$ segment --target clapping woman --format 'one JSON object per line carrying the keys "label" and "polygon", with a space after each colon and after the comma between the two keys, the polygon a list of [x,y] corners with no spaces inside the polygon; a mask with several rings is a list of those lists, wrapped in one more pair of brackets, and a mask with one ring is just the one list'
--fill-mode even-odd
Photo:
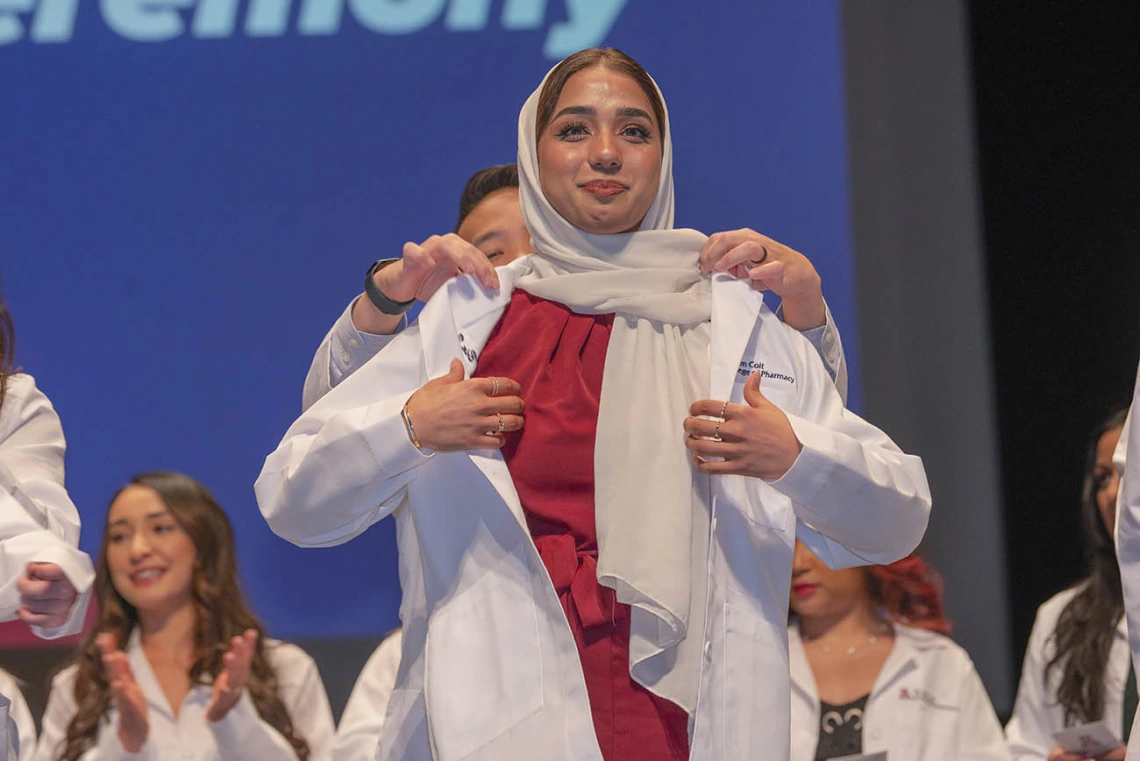
{"label": "clapping woman", "polygon": [[192,759],[204,761],[322,761],[330,757],[333,732],[331,711],[315,663],[298,647],[266,638],[259,622],[248,609],[239,586],[232,530],[228,518],[205,487],[185,475],[159,471],[138,476],[115,495],[108,513],[94,584],[100,617],[80,649],[76,662],[59,673],[53,681],[36,758],[40,761],[100,761],[107,759]]}

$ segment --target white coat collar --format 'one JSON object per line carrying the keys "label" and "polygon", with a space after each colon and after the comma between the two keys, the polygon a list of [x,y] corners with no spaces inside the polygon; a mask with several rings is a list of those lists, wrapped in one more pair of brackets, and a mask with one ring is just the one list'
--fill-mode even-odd
{"label": "white coat collar", "polygon": [[[902,677],[920,668],[926,652],[942,649],[948,645],[944,638],[935,633],[894,623],[895,637],[894,645],[878,676],[869,697],[874,699]],[[814,705],[818,706],[819,701],[816,683],[805,653],[798,623],[793,621],[788,627],[790,672],[793,688]]]}

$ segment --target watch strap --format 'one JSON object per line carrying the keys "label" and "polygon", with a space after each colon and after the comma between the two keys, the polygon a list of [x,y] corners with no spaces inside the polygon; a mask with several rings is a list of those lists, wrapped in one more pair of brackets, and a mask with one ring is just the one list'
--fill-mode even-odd
{"label": "watch strap", "polygon": [[400,260],[397,258],[380,259],[372,264],[367,271],[365,279],[364,290],[372,304],[382,313],[390,315],[400,315],[406,312],[415,303],[415,299],[404,301],[397,301],[390,298],[377,287],[374,280],[374,274],[381,269]]}

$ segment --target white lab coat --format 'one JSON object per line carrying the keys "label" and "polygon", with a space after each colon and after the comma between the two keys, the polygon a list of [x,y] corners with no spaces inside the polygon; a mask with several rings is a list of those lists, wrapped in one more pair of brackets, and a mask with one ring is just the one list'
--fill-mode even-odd
{"label": "white lab coat", "polygon": [[34,719],[15,677],[3,669],[0,669],[0,701],[7,702],[7,706],[0,706],[0,713],[12,722],[5,729],[9,732],[15,728],[19,761],[30,761],[34,756],[36,741],[36,731]]}
{"label": "white lab coat", "polygon": [[[59,627],[32,627],[33,632],[47,640],[79,632],[82,628],[94,575],[90,558],[77,549],[80,526],[79,515],[64,487],[64,463],[65,441],[59,418],[47,397],[38,389],[32,376],[20,373],[9,376],[0,414],[0,621],[15,620],[22,600],[17,585],[29,562],[57,563],[79,594],[67,621]],[[20,747],[20,758],[27,758],[26,749],[35,745],[34,723],[26,722],[21,714],[28,714],[26,703],[13,682],[0,679],[0,696],[8,698],[7,714],[1,726],[0,754],[8,761],[15,761],[14,748]]]}
{"label": "white lab coat", "polygon": [[65,441],[58,417],[48,398],[37,389],[33,377],[23,374],[10,375],[0,417],[0,620],[14,620],[21,603],[17,583],[29,562],[57,563],[81,595],[64,626],[50,628],[32,627],[35,634],[48,639],[77,633],[81,630],[94,574],[89,556],[77,549],[80,526],[79,516],[64,487],[64,461]]}
{"label": "white lab coat", "polygon": [[[404,636],[402,658],[377,757],[381,759],[600,761],[578,655],[558,598],[532,542],[510,475],[498,451],[426,454],[411,445],[399,413],[409,396],[429,379],[446,374],[451,358],[463,357],[468,375],[508,302],[516,279],[531,268],[525,257],[499,269],[502,290],[489,293],[468,276],[452,280],[431,299],[415,324],[298,419],[268,459],[255,487],[262,512],[274,532],[300,546],[331,546],[351,539],[388,514],[396,513]],[[818,357],[805,338],[783,325],[746,283],[719,275],[713,280],[710,397],[741,403],[744,380],[761,361],[768,375],[762,392],[785,411],[804,449],[789,472],[775,483],[735,476],[713,478],[706,635],[698,700],[690,731],[693,760],[743,758],[767,747],[775,758],[788,756],[789,703],[786,618],[795,537],[831,566],[891,562],[909,553],[922,537],[931,501],[921,461],[900,452],[885,435],[846,410]]]}
{"label": "white lab coat", "polygon": [[[896,624],[894,645],[879,674],[867,702],[862,722],[863,754],[887,752],[889,759],[904,761],[1010,761],[1001,727],[984,687],[967,653],[949,638],[932,632]],[[820,729],[820,704],[814,676],[806,656],[797,625],[789,626],[792,697],[792,736],[791,761],[814,761]]]}
{"label": "white lab coat", "polygon": [[[149,729],[147,741],[136,755],[125,752],[118,738],[118,714],[113,707],[108,710],[107,720],[101,723],[95,745],[81,756],[81,761],[272,761],[296,761],[297,756],[285,738],[260,718],[247,690],[224,718],[212,723],[205,717],[213,695],[212,685],[193,685],[175,716],[143,651],[137,628],[132,634],[126,652],[132,671],[147,701]],[[311,761],[330,761],[334,730],[331,709],[315,663],[303,650],[289,643],[267,640],[268,657],[278,677],[279,695],[292,720],[294,731],[309,743]],[[59,757],[68,726],[78,709],[73,695],[78,666],[72,664],[54,677],[34,761],[53,761]]]}
{"label": "white lab coat", "polygon": [[[1132,406],[1124,427],[1119,445],[1114,455],[1114,462],[1121,474],[1117,507],[1116,542],[1133,663],[1140,662],[1140,455],[1140,426],[1135,422],[1140,400],[1140,373],[1138,373]],[[1128,761],[1140,761],[1140,712],[1138,712],[1130,735],[1127,756]]]}
{"label": "white lab coat", "polygon": [[[1043,761],[1057,744],[1052,735],[1066,728],[1063,709],[1057,701],[1056,692],[1060,671],[1054,670],[1046,676],[1046,666],[1056,653],[1055,630],[1060,615],[1079,590],[1079,586],[1067,589],[1055,595],[1039,607],[1024,658],[1021,677],[1012,715],[1005,729],[1007,742],[1014,761]],[[1102,720],[1116,737],[1122,737],[1123,697],[1130,661],[1126,623],[1123,617],[1118,624],[1106,667],[1104,688],[1105,712]]]}
{"label": "white lab coat", "polygon": [[399,668],[403,640],[402,631],[397,629],[380,643],[361,670],[337,727],[333,755],[334,761],[372,761],[375,757],[387,707],[395,685]]}

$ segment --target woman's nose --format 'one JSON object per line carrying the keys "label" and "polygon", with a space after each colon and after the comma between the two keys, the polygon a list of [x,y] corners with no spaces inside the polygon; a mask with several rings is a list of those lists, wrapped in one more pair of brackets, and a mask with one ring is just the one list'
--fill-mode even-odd
{"label": "woman's nose", "polygon": [[617,141],[613,136],[603,133],[593,143],[590,158],[590,164],[595,170],[605,172],[612,172],[621,168],[621,158],[620,151]]}
{"label": "woman's nose", "polygon": [[1118,472],[1114,468],[1104,488],[1106,500],[1111,504],[1115,505],[1118,498],[1120,479]]}
{"label": "woman's nose", "polygon": [[130,554],[132,559],[136,559],[146,557],[150,552],[150,548],[149,543],[140,531],[132,537],[130,547]]}
{"label": "woman's nose", "polygon": [[808,569],[812,556],[807,547],[797,540],[795,547],[793,561],[793,576],[802,573]]}

